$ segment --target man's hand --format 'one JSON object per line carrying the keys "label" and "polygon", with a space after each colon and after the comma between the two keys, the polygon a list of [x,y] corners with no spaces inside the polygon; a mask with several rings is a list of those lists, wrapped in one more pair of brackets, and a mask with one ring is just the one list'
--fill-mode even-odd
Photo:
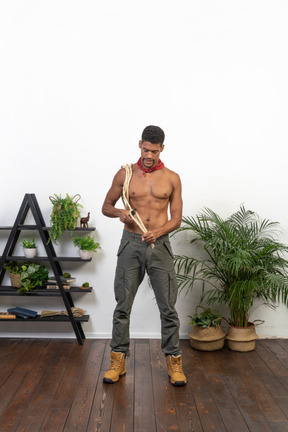
{"label": "man's hand", "polygon": [[121,214],[119,218],[121,222],[125,224],[129,224],[133,223],[133,221],[130,215],[130,214],[129,210],[122,210]]}
{"label": "man's hand", "polygon": [[154,233],[156,232],[148,231],[142,235],[142,241],[144,241],[148,243],[149,244],[155,243],[156,240],[158,236]]}

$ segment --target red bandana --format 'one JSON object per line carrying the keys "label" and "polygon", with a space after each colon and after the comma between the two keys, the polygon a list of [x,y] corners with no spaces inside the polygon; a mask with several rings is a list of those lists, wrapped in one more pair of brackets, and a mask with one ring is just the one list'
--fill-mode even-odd
{"label": "red bandana", "polygon": [[156,166],[155,166],[151,168],[152,169],[143,167],[143,165],[141,161],[141,158],[138,159],[137,164],[143,172],[143,175],[145,175],[145,173],[150,173],[160,169],[164,168],[164,164],[159,158],[159,160]]}

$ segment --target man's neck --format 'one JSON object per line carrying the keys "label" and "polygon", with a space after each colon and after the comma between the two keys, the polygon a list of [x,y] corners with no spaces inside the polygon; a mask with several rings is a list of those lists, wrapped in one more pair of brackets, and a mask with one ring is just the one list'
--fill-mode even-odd
{"label": "man's neck", "polygon": [[154,167],[150,168],[145,168],[142,163],[141,158],[138,159],[137,164],[142,171],[143,171],[143,175],[145,175],[145,173],[150,173],[160,169],[164,168],[164,163],[159,159],[157,164]]}

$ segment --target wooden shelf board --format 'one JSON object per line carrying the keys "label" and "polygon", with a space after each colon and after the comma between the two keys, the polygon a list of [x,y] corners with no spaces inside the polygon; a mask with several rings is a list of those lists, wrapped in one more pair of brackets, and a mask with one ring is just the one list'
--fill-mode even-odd
{"label": "wooden shelf board", "polygon": [[93,259],[92,258],[88,259],[82,259],[79,257],[63,257],[59,256],[50,258],[47,256],[37,256],[33,258],[27,258],[23,256],[10,256],[6,255],[6,261],[17,261],[32,262],[37,261],[35,262],[42,261],[48,261],[52,260],[55,262],[64,261],[69,262],[89,262]]}
{"label": "wooden shelf board", "polygon": [[[61,293],[59,289],[53,289],[39,288],[25,294],[19,294],[18,289],[20,289],[15,287],[9,286],[0,286],[0,296],[6,296],[4,295],[11,296],[61,296]],[[93,288],[94,287],[90,287],[87,289],[82,289],[78,286],[74,286],[68,289],[64,289],[65,292],[70,293],[79,293],[92,292]]]}
{"label": "wooden shelf board", "polygon": [[[44,231],[49,231],[50,229],[50,227],[46,226],[40,228],[35,225],[28,225],[23,224],[25,225],[18,225],[17,230],[37,230],[41,229]],[[77,227],[72,231],[68,230],[64,231],[68,233],[70,232],[77,231],[83,231],[81,232],[90,231],[95,231],[96,229],[96,227],[83,228],[81,227]],[[13,229],[13,226],[0,226],[0,230],[4,230],[8,231]]]}
{"label": "wooden shelf board", "polygon": [[[35,318],[26,318],[24,319],[20,318],[4,319],[0,319],[0,322],[20,322],[18,321],[25,322],[71,322],[69,317],[64,315],[57,315],[53,316],[40,318],[42,317],[38,316]],[[88,322],[89,320],[89,315],[84,315],[81,317],[74,317],[75,321],[78,322]]]}

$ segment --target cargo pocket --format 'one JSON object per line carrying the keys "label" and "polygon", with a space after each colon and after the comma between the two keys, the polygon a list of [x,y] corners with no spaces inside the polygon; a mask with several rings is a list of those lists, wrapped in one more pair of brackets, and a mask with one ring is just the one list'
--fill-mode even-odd
{"label": "cargo pocket", "polygon": [[164,245],[172,258],[173,259],[174,259],[174,255],[171,248],[170,242],[164,241]]}
{"label": "cargo pocket", "polygon": [[122,301],[124,300],[125,294],[125,270],[122,268],[118,268],[120,267],[116,268],[115,278],[114,287],[115,294],[115,298],[117,302]]}
{"label": "cargo pocket", "polygon": [[178,287],[176,278],[174,272],[169,272],[169,298],[170,306],[174,308],[175,303],[176,303],[178,291]]}
{"label": "cargo pocket", "polygon": [[120,255],[126,247],[129,244],[130,240],[124,240],[122,241],[121,241],[117,254],[118,258]]}

